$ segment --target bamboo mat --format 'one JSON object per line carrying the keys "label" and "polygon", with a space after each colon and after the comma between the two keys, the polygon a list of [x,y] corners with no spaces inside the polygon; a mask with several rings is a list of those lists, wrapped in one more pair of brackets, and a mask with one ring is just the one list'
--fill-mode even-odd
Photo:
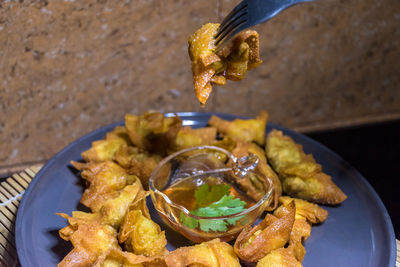
{"label": "bamboo mat", "polygon": [[[14,234],[15,222],[18,206],[21,200],[22,196],[29,184],[40,169],[42,165],[35,165],[17,174],[15,174],[1,182],[0,187],[0,266],[19,266],[18,261],[15,243],[15,238]],[[396,239],[397,256],[396,259],[396,267],[400,267],[400,241]]]}

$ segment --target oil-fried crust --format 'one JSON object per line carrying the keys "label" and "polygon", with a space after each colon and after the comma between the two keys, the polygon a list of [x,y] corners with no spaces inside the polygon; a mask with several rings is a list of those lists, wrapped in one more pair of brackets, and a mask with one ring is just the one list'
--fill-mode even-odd
{"label": "oil-fried crust", "polygon": [[226,85],[226,79],[238,81],[243,79],[247,71],[257,66],[262,63],[259,54],[259,36],[257,32],[252,30],[246,30],[238,34],[230,43],[226,45],[217,53],[215,43],[215,38],[220,24],[209,23],[204,25],[189,37],[189,53],[192,63],[193,80],[196,96],[200,103],[204,105],[211,94],[213,84],[222,85]]}
{"label": "oil-fried crust", "polygon": [[322,204],[337,205],[344,201],[347,197],[336,184],[332,181],[330,176],[322,172],[321,165],[317,164],[311,154],[305,154],[301,145],[297,144],[288,136],[283,135],[282,131],[274,130],[268,134],[266,142],[266,154],[269,161],[277,172],[281,180],[282,184],[283,192],[291,196]]}
{"label": "oil-fried crust", "polygon": [[276,249],[283,247],[289,240],[295,217],[295,204],[294,201],[285,206],[285,211],[282,217],[278,218],[273,215],[268,214],[262,222],[254,227],[249,226],[245,227],[238,237],[234,245],[234,249],[237,255],[243,260],[247,262],[256,262],[267,255],[267,254]]}

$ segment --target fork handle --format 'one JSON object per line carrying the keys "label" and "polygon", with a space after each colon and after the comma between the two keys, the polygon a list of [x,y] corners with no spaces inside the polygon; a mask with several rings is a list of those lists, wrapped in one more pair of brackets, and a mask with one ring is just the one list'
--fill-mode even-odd
{"label": "fork handle", "polygon": [[248,22],[250,27],[267,21],[285,9],[296,4],[304,2],[309,2],[314,0],[247,0],[249,1],[253,1],[258,3],[255,5],[249,5],[249,14],[253,14]]}

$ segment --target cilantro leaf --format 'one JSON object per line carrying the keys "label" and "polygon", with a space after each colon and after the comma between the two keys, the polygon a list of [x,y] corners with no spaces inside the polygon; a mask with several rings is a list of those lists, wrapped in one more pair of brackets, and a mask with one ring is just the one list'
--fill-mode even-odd
{"label": "cilantro leaf", "polygon": [[[204,184],[195,191],[195,195],[198,207],[197,209],[190,211],[194,215],[204,217],[212,217],[225,216],[241,212],[246,209],[244,207],[246,203],[238,198],[228,194],[230,186],[228,185],[215,185],[211,186],[211,191],[207,184]],[[229,225],[235,225],[237,221],[241,220],[245,224],[247,220],[247,216],[241,216],[237,218],[225,219],[227,220],[203,219],[197,220],[181,213],[180,218],[182,224],[192,229],[199,227],[203,231],[207,232],[211,231],[222,232],[227,231]],[[219,198],[215,197],[219,196]]]}
{"label": "cilantro leaf", "polygon": [[229,194],[230,185],[224,184],[215,184],[210,187],[208,184],[204,184],[195,190],[195,195],[196,203],[197,207],[204,207],[220,199],[225,195]]}
{"label": "cilantro leaf", "polygon": [[212,231],[219,232],[223,232],[227,231],[227,223],[223,220],[211,220],[201,219],[199,220],[200,228],[201,230],[207,232]]}
{"label": "cilantro leaf", "polygon": [[182,223],[184,225],[191,229],[194,229],[198,227],[198,220],[197,220],[186,215],[185,213],[181,212],[180,215],[180,220]]}
{"label": "cilantro leaf", "polygon": [[[241,207],[244,211],[244,206],[246,203],[238,198],[234,198],[234,196],[230,195],[225,195],[217,201],[209,205],[209,207],[216,208],[232,208]],[[224,215],[229,215],[234,213],[229,213],[231,214],[226,214]]]}

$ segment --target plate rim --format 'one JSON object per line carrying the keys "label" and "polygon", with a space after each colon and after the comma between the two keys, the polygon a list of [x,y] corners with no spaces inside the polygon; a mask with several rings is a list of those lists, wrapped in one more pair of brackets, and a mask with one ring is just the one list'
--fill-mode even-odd
{"label": "plate rim", "polygon": [[[119,121],[98,128],[78,138],[63,148],[47,161],[35,176],[33,180],[29,184],[23,195],[17,210],[15,228],[15,242],[18,260],[22,267],[28,266],[29,262],[25,256],[21,231],[23,224],[23,211],[28,201],[30,195],[43,174],[60,156],[68,151],[78,143],[82,141],[109,129],[115,128],[117,126],[124,125],[124,121]],[[303,134],[282,126],[276,124],[271,121],[266,124],[278,129],[287,131],[291,134],[302,138],[324,150],[334,156],[337,160],[351,168],[363,184],[369,190],[376,202],[382,212],[390,240],[388,244],[390,248],[389,255],[389,266],[394,266],[396,259],[396,241],[393,224],[389,214],[383,202],[375,190],[365,177],[355,168],[338,154],[329,148],[317,141]],[[237,115],[228,113],[210,112],[166,112],[164,116],[172,116],[176,113],[184,122],[184,118],[197,117],[207,117],[214,115],[232,119],[238,118],[241,119],[248,119],[248,116]]]}

